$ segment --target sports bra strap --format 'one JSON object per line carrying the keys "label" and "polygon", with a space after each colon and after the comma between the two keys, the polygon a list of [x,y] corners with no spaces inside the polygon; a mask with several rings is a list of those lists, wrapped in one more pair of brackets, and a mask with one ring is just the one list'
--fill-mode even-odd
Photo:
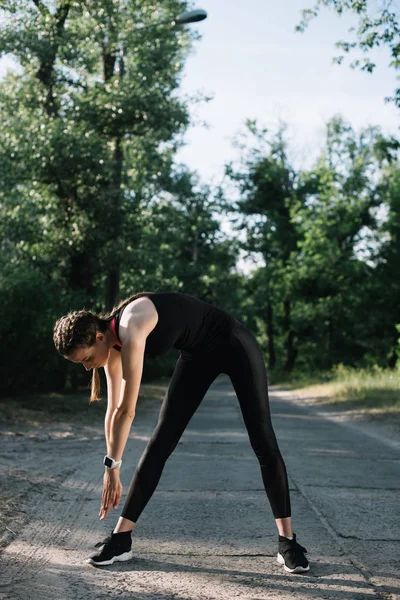
{"label": "sports bra strap", "polygon": [[123,346],[122,345],[119,340],[118,336],[116,332],[115,321],[115,317],[114,317],[111,322],[111,330],[116,336],[118,340],[117,344],[115,345],[121,346]]}

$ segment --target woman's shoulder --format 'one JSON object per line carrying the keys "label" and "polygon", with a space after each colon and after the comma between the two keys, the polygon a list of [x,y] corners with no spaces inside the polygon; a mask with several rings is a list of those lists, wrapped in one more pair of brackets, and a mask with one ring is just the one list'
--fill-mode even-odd
{"label": "woman's shoulder", "polygon": [[147,293],[135,298],[133,298],[123,306],[115,311],[114,316],[117,322],[120,322],[123,316],[123,315],[130,314],[137,311],[137,307],[147,306],[151,306],[150,298],[153,296],[153,292],[149,292]]}
{"label": "woman's shoulder", "polygon": [[158,312],[153,302],[148,297],[142,296],[142,297],[135,299],[125,307],[119,321],[119,337],[122,343],[130,338],[129,330],[134,328],[135,330],[139,329],[142,330],[145,335],[148,335],[155,327],[158,321]]}

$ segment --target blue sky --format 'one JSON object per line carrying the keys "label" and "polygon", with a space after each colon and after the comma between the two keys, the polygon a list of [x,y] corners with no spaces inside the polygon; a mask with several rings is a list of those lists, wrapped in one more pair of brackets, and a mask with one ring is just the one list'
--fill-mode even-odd
{"label": "blue sky", "polygon": [[204,8],[208,13],[208,19],[195,25],[203,39],[194,43],[194,51],[187,61],[182,84],[182,91],[188,94],[203,91],[214,96],[212,101],[196,109],[196,119],[208,121],[209,129],[196,126],[191,128],[186,136],[187,146],[179,152],[178,159],[200,173],[202,180],[217,183],[221,182],[224,162],[238,156],[230,141],[236,133],[242,130],[246,118],[256,119],[271,130],[277,130],[279,120],[287,121],[292,161],[296,167],[309,167],[322,144],[327,120],[339,112],[356,130],[370,124],[381,125],[384,132],[398,135],[399,111],[393,105],[384,103],[384,97],[392,94],[397,83],[394,70],[389,68],[390,55],[386,47],[372,54],[377,64],[376,72],[369,74],[351,69],[348,57],[341,66],[332,64],[332,58],[340,53],[333,44],[340,39],[349,40],[348,28],[357,22],[353,15],[338,17],[332,10],[324,9],[303,34],[294,31],[301,18],[301,10],[313,6],[312,0],[286,0],[282,2],[255,0],[223,2],[219,0],[200,0],[199,8]]}
{"label": "blue sky", "polygon": [[[385,104],[384,98],[391,95],[398,84],[394,70],[388,67],[391,57],[387,48],[376,50],[369,56],[378,64],[373,74],[358,71],[350,68],[350,61],[361,55],[348,56],[341,65],[333,64],[332,58],[340,54],[334,43],[341,40],[351,41],[350,26],[358,24],[354,15],[339,16],[325,8],[304,33],[295,33],[295,26],[301,21],[301,10],[313,6],[312,0],[287,0],[280,2],[261,0],[231,0],[228,4],[218,0],[202,0],[198,7],[208,11],[208,18],[196,26],[203,38],[194,45],[194,51],[187,61],[181,90],[188,95],[201,90],[215,99],[195,110],[196,119],[206,121],[210,127],[206,129],[198,125],[191,127],[186,136],[187,145],[178,153],[177,159],[199,173],[203,183],[222,183],[225,163],[238,158],[238,151],[232,146],[232,138],[244,128],[245,119],[254,119],[272,131],[276,131],[281,120],[288,124],[289,157],[293,166],[300,169],[311,167],[323,144],[327,120],[339,113],[357,131],[369,125],[380,125],[384,133],[398,136],[399,110],[392,104]],[[253,255],[253,260],[245,258],[242,252],[237,267],[246,274],[264,262],[261,256]],[[227,218],[222,218],[221,229],[229,236],[236,236]],[[238,235],[243,240],[244,231]]]}

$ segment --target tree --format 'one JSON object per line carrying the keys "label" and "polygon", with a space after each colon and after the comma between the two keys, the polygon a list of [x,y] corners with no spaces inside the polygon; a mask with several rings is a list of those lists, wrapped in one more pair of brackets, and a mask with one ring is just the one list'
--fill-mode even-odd
{"label": "tree", "polygon": [[285,360],[284,369],[289,372],[293,369],[297,352],[295,346],[295,333],[292,326],[291,315],[291,281],[285,275],[286,267],[293,252],[296,252],[297,242],[296,228],[291,220],[291,210],[296,182],[296,173],[289,163],[287,156],[287,145],[284,138],[285,126],[280,127],[276,135],[270,137],[267,130],[258,127],[256,121],[247,121],[246,126],[254,146],[249,148],[249,140],[237,144],[243,157],[237,168],[229,163],[226,167],[226,173],[239,189],[240,198],[236,203],[238,212],[245,216],[237,229],[246,229],[246,240],[242,247],[249,252],[258,252],[263,256],[265,273],[263,290],[265,298],[259,305],[265,313],[268,342],[269,368],[274,368],[276,364],[275,339],[273,321],[277,302],[283,304],[283,328],[285,332]]}
{"label": "tree", "polygon": [[392,142],[384,139],[378,127],[367,127],[357,136],[352,128],[338,116],[328,123],[326,144],[315,166],[310,171],[302,173],[299,182],[301,199],[291,215],[296,224],[299,237],[299,252],[292,264],[298,328],[303,343],[314,344],[317,360],[316,366],[327,368],[338,362],[355,363],[371,352],[377,359],[388,339],[388,330],[382,319],[385,310],[377,299],[383,294],[377,266],[382,246],[382,236],[379,230],[379,215],[385,200],[382,191],[382,173],[380,156],[384,147],[389,148]]}
{"label": "tree", "polygon": [[[55,386],[60,380],[60,370],[66,373],[68,362],[59,360],[54,369],[50,326],[63,311],[84,306],[101,311],[114,305],[120,286],[120,268],[129,244],[134,245],[147,188],[154,190],[171,165],[171,157],[189,121],[187,104],[177,94],[184,61],[195,36],[186,29],[154,25],[156,21],[168,21],[186,9],[186,2],[178,0],[128,0],[124,3],[117,0],[5,0],[0,6],[0,55],[11,54],[22,69],[7,75],[0,83],[0,214],[2,275],[0,282],[4,309],[0,326],[14,346],[7,346],[7,356],[20,356],[4,384],[3,391],[44,383]],[[22,335],[28,347],[37,349],[37,362],[26,360],[26,352],[19,341]],[[42,365],[43,380],[38,377],[38,364]],[[34,303],[27,312],[26,305],[30,298]],[[47,295],[45,301],[39,302],[40,293]],[[29,325],[19,317],[26,313]]]}
{"label": "tree", "polygon": [[169,19],[186,9],[186,3],[178,0],[139,1],[100,0],[45,2],[41,0],[7,1],[2,4],[0,54],[13,53],[23,68],[23,75],[8,75],[0,88],[1,128],[5,142],[0,150],[1,180],[7,187],[7,199],[17,195],[22,201],[29,197],[35,220],[43,223],[46,233],[40,243],[44,247],[46,237],[52,247],[58,247],[66,287],[80,293],[93,305],[97,300],[95,291],[105,272],[105,304],[108,309],[115,303],[119,287],[121,257],[126,246],[122,237],[122,215],[130,210],[133,195],[143,190],[143,180],[138,184],[138,171],[149,182],[158,177],[159,161],[150,164],[146,156],[156,154],[161,144],[168,145],[188,124],[187,106],[175,94],[191,38],[186,29],[173,30],[166,25],[144,28],[139,23],[150,25],[155,21]]}
{"label": "tree", "polygon": [[384,343],[383,353],[388,367],[395,368],[398,358],[400,335],[400,330],[398,324],[400,320],[399,312],[400,300],[400,277],[399,273],[400,253],[400,168],[398,157],[387,156],[383,176],[380,182],[380,194],[385,205],[387,217],[380,225],[379,234],[382,240],[377,257],[376,277],[379,282],[379,292],[376,296],[375,301],[380,310],[380,322],[375,324],[375,332],[380,333],[379,340],[380,344]]}
{"label": "tree", "polygon": [[237,246],[234,241],[227,241],[221,231],[221,227],[217,217],[224,210],[219,196],[207,185],[200,185],[199,176],[181,165],[175,168],[163,190],[148,203],[148,211],[142,214],[141,224],[142,240],[141,246],[144,253],[141,258],[141,264],[146,266],[149,273],[157,273],[157,279],[163,282],[164,286],[181,288],[212,302],[218,302],[223,281],[226,286],[235,267],[237,255]]}
{"label": "tree", "polygon": [[[274,137],[249,123],[254,147],[245,144],[240,147],[242,160],[239,166],[228,165],[227,172],[241,194],[236,202],[238,229],[244,229],[247,238],[242,245],[250,253],[260,253],[264,262],[252,275],[247,287],[251,295],[252,310],[266,325],[266,339],[270,368],[281,367],[289,373],[295,365],[315,369],[327,369],[339,362],[350,364],[373,360],[386,364],[394,360],[397,343],[398,299],[396,271],[399,258],[396,243],[398,228],[398,141],[383,137],[378,127],[367,127],[358,134],[340,117],[335,117],[327,123],[325,144],[314,166],[307,171],[295,172],[287,161],[287,146],[282,144],[282,133]],[[382,222],[382,215],[386,211],[389,217]]]}

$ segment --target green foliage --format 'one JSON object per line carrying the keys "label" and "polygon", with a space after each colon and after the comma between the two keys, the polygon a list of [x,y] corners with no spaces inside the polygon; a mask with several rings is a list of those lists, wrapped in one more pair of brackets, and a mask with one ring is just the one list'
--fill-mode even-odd
{"label": "green foliage", "polygon": [[[239,190],[238,210],[253,217],[247,222],[243,219],[239,227],[246,230],[247,238],[241,246],[247,250],[261,252],[264,263],[252,276],[253,306],[257,316],[254,323],[269,360],[270,367],[281,373],[291,371],[294,366],[301,371],[328,369],[337,362],[368,365],[370,360],[393,366],[393,354],[397,339],[394,325],[399,301],[398,282],[397,205],[398,145],[395,139],[384,139],[378,127],[368,127],[358,135],[338,116],[327,123],[326,144],[315,164],[309,171],[297,173],[289,166],[281,129],[274,137],[251,122],[247,124],[251,142],[240,145],[241,161],[237,167],[231,164],[227,165],[227,173]],[[389,218],[381,220],[385,212]]]}
{"label": "green foliage", "polygon": [[[189,121],[187,104],[177,96],[181,72],[194,35],[188,29],[171,26],[173,17],[187,9],[186,2],[171,0],[146,2],[110,0],[77,2],[67,0],[6,1],[0,7],[0,56],[10,53],[18,60],[23,73],[9,74],[0,83],[0,133],[2,140],[0,151],[0,227],[3,270],[1,283],[3,305],[2,332],[10,341],[3,365],[8,365],[11,356],[18,355],[25,366],[24,376],[17,378],[20,360],[14,362],[1,386],[2,392],[23,385],[29,388],[65,381],[65,362],[53,352],[51,336],[52,326],[57,317],[73,308],[89,307],[104,310],[104,285],[106,289],[106,302],[114,304],[120,289],[118,273],[123,265],[125,278],[138,289],[144,289],[140,277],[132,282],[132,272],[138,272],[138,263],[148,276],[152,289],[161,263],[153,230],[151,244],[144,248],[139,233],[149,213],[146,205],[169,181],[173,154]],[[126,266],[124,262],[129,247],[135,247]],[[40,302],[40,294],[46,293],[46,301]],[[35,325],[26,328],[25,318]],[[114,279],[117,284],[113,289],[109,282]]]}
{"label": "green foliage", "polygon": [[60,307],[59,290],[47,277],[34,267],[28,264],[6,264],[2,261],[0,273],[0,293],[2,300],[0,316],[0,329],[3,341],[0,351],[0,360],[3,367],[2,372],[1,391],[6,394],[17,393],[26,389],[33,391],[59,389],[63,386],[66,376],[66,364],[61,363],[53,349],[52,328],[54,320]]}
{"label": "green foliage", "polygon": [[0,151],[0,174],[3,216],[10,226],[5,237],[13,245],[15,213],[23,204],[21,223],[26,224],[28,203],[32,230],[20,237],[20,241],[37,260],[37,245],[48,262],[41,267],[54,268],[49,256],[55,256],[60,277],[75,290],[83,290],[91,303],[100,303],[95,287],[102,272],[119,268],[126,245],[123,236],[131,237],[137,228],[130,218],[121,224],[125,213],[132,214],[132,201],[146,185],[153,184],[169,166],[168,149],[163,160],[159,153],[160,144],[172,143],[173,137],[183,132],[188,123],[187,106],[174,93],[179,84],[179,75],[190,46],[190,34],[184,29],[173,28],[169,25],[144,28],[140,26],[171,18],[186,8],[185,2],[172,1],[155,3],[121,2],[114,0],[75,2],[62,0],[56,4],[41,2],[3,3],[0,13],[2,17],[0,55],[11,51],[23,68],[23,75],[8,75],[0,86],[1,132],[4,143]]}
{"label": "green foliage", "polygon": [[[5,1],[0,7],[0,55],[12,53],[20,62],[22,73],[10,73],[0,83],[0,289],[2,300],[0,330],[5,341],[1,358],[5,373],[0,389],[1,393],[72,388],[87,384],[87,373],[57,356],[52,346],[52,326],[57,317],[72,309],[86,307],[101,312],[122,298],[144,289],[186,291],[230,311],[256,333],[274,376],[329,369],[336,364],[394,367],[398,358],[400,285],[398,276],[400,220],[399,140],[384,137],[377,127],[368,127],[358,135],[339,116],[328,122],[325,143],[317,161],[309,171],[297,172],[290,163],[285,126],[274,134],[248,120],[244,138],[237,141],[241,159],[226,166],[227,179],[233,189],[213,189],[184,167],[173,162],[189,120],[188,104],[177,95],[183,64],[195,35],[170,25],[171,18],[188,7],[178,0],[25,1]],[[258,261],[257,268],[249,277],[236,272],[239,252]],[[174,364],[169,357],[146,366],[145,378],[168,372]],[[236,238],[229,240],[221,231],[220,218],[229,216]],[[377,36],[369,38],[370,47],[377,43]],[[358,10],[352,2],[342,8]]]}

